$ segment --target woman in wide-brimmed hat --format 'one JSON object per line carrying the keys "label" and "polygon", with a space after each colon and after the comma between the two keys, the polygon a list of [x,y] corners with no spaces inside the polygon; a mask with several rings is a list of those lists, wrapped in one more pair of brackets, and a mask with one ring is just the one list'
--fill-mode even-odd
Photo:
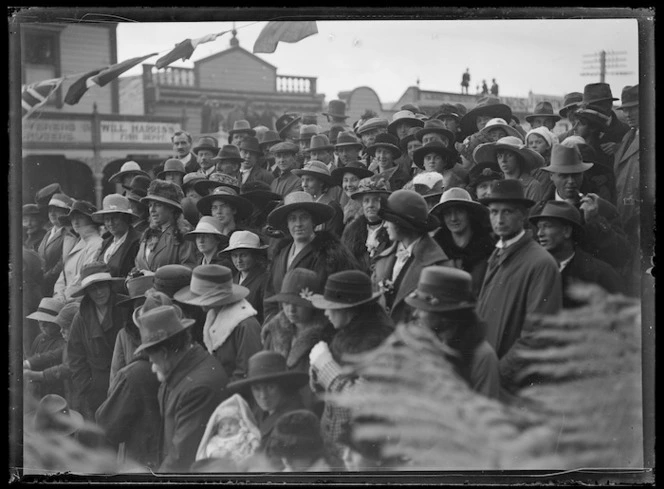
{"label": "woman in wide-brimmed hat", "polygon": [[498,398],[500,387],[500,379],[498,359],[495,351],[486,340],[486,326],[478,317],[475,311],[476,297],[474,293],[470,273],[449,267],[431,266],[422,270],[416,289],[406,298],[406,302],[415,309],[415,316],[421,326],[431,329],[443,343],[454,350],[445,356],[452,364],[455,370],[468,384],[473,390],[488,397]]}
{"label": "woman in wide-brimmed hat", "polygon": [[71,295],[77,288],[81,271],[84,265],[95,261],[101,247],[103,240],[100,234],[99,226],[92,218],[92,214],[97,211],[96,207],[87,201],[79,200],[73,203],[69,212],[66,216],[59,216],[61,225],[71,225],[72,230],[79,238],[69,250],[63,249],[63,267],[54,286],[53,297],[67,302],[71,299]]}
{"label": "woman in wide-brimmed hat", "polygon": [[79,311],[72,324],[70,336],[67,345],[72,382],[75,394],[74,405],[88,419],[94,421],[94,413],[106,397],[109,385],[111,364],[116,337],[123,326],[126,318],[121,309],[116,307],[117,303],[127,297],[116,292],[123,284],[123,278],[112,277],[106,264],[102,262],[94,262],[82,267],[80,286],[72,296],[74,298],[83,296]]}
{"label": "woman in wide-brimmed hat", "polygon": [[138,217],[132,212],[128,198],[119,194],[110,194],[103,199],[102,210],[92,213],[92,218],[98,223],[103,224],[108,233],[104,237],[99,253],[96,259],[107,264],[113,276],[125,278],[132,269],[135,263],[135,258],[138,251],[141,237],[132,225]]}
{"label": "woman in wide-brimmed hat", "polygon": [[[276,422],[283,414],[304,408],[298,393],[301,387],[306,385],[308,381],[308,373],[287,370],[286,360],[281,354],[271,351],[261,351],[256,353],[249,359],[247,375],[243,379],[230,382],[227,387],[228,392],[241,394],[248,401],[252,400],[255,407],[253,411],[261,436],[261,442],[257,452],[263,453],[273,431]],[[281,469],[279,460],[273,460],[277,470]]]}
{"label": "woman in wide-brimmed hat", "polygon": [[[261,334],[264,350],[275,351],[285,356],[288,370],[300,371],[309,374],[309,353],[314,345],[320,341],[331,339],[334,331],[322,311],[313,307],[311,300],[313,294],[323,293],[323,283],[314,271],[301,268],[296,268],[285,274],[279,293],[271,297],[267,297],[265,301],[271,303],[278,303],[280,308],[279,312],[264,324]],[[305,406],[320,414],[322,410],[322,401],[306,386],[299,391]]]}
{"label": "woman in wide-brimmed hat", "polygon": [[[316,226],[326,222],[334,216],[334,210],[331,206],[314,201],[311,195],[305,192],[293,192],[285,196],[283,205],[275,208],[268,216],[268,224],[274,228],[281,230],[286,236],[275,245],[265,292],[266,299],[280,290],[283,278],[289,270],[299,267],[307,268],[315,271],[323,280],[331,273],[345,269],[356,269],[362,267],[346,247],[342,244],[337,236],[328,231],[316,231]],[[278,312],[276,304],[264,303],[265,320],[269,319]]]}
{"label": "woman in wide-brimmed hat", "polygon": [[329,205],[334,211],[333,218],[320,225],[316,230],[326,230],[340,236],[343,229],[343,210],[339,202],[339,198],[341,193],[341,188],[336,185],[336,181],[332,176],[329,167],[324,162],[312,159],[306,163],[302,169],[293,170],[294,174],[300,177],[301,181],[302,190],[312,196],[315,202]]}
{"label": "woman in wide-brimmed hat", "polygon": [[208,264],[229,265],[228,261],[218,254],[228,245],[229,238],[221,230],[221,224],[219,220],[211,216],[202,216],[199,221],[195,229],[184,235],[185,239],[195,242],[198,251],[197,256],[197,265]]}
{"label": "woman in wide-brimmed hat", "polygon": [[463,186],[465,182],[466,171],[459,172],[454,169],[460,161],[459,156],[453,146],[447,147],[438,141],[432,141],[417,149],[413,155],[413,161],[417,167],[426,172],[434,171],[440,173],[443,177],[443,186],[445,189],[458,186]]}
{"label": "woman in wide-brimmed hat", "polygon": [[481,286],[488,259],[495,247],[495,240],[491,232],[491,225],[487,208],[478,202],[474,201],[466,190],[459,188],[450,188],[443,193],[438,204],[431,209],[430,213],[436,216],[442,224],[432,237],[452,261],[452,265],[471,274],[474,294],[478,294]]}
{"label": "woman in wide-brimmed hat", "polygon": [[436,264],[449,265],[451,261],[429,234],[441,224],[434,215],[430,214],[425,198],[411,190],[401,190],[392,193],[387,200],[386,204],[378,213],[386,222],[387,235],[394,244],[376,256],[372,279],[375,287],[385,291],[385,303],[390,316],[395,323],[410,319],[410,311],[404,300],[406,296],[416,285],[420,271],[423,267]]}
{"label": "woman in wide-brimmed hat", "polygon": [[372,160],[372,164],[369,167],[369,169],[382,176],[388,181],[391,189],[396,190],[401,189],[411,178],[410,174],[404,171],[400,166],[396,164],[396,160],[401,156],[402,152],[398,145],[399,143],[396,137],[390,134],[378,134],[373,144],[365,149],[367,154]]}
{"label": "woman in wide-brimmed hat", "polygon": [[[310,298],[314,307],[323,310],[336,331],[330,342],[321,341],[314,346],[309,354],[310,366],[310,384],[315,393],[340,392],[354,387],[356,377],[341,373],[341,368],[347,364],[346,355],[358,354],[378,347],[394,330],[394,325],[377,300],[383,295],[382,291],[374,291],[370,277],[365,273],[358,270],[347,270],[330,275],[326,281],[323,294],[315,294]],[[339,438],[348,420],[346,410],[327,401],[321,419],[321,427],[326,445],[337,460],[336,464],[341,468]]]}
{"label": "woman in wide-brimmed hat", "polygon": [[183,229],[177,224],[183,212],[181,202],[185,196],[180,187],[175,183],[157,179],[151,182],[146,196],[140,201],[148,205],[150,214],[150,227],[142,236],[139,249],[135,261],[135,270],[143,270],[156,271],[159,267],[167,264],[178,263],[193,267],[196,261],[195,246],[190,242],[185,240],[183,236]]}
{"label": "woman in wide-brimmed hat", "polygon": [[196,206],[202,216],[212,216],[221,223],[221,233],[229,237],[237,230],[244,229],[244,222],[252,215],[253,209],[251,202],[247,200],[230,187],[224,186],[220,186],[213,189],[211,193],[200,199]]}
{"label": "woman in wide-brimmed hat", "polygon": [[256,318],[257,312],[246,299],[249,291],[246,287],[234,284],[231,270],[223,266],[211,264],[197,266],[193,271],[190,284],[174,294],[175,300],[182,303],[201,307],[207,314],[203,330],[203,339],[208,352],[217,358],[231,381],[245,378],[247,371],[247,364],[249,357],[262,349],[260,338],[260,325]]}
{"label": "woman in wide-brimmed hat", "polygon": [[128,187],[135,176],[140,175],[150,178],[149,177],[148,173],[143,170],[137,162],[133,161],[128,161],[123,163],[119,171],[113,175],[109,179],[109,183],[120,184],[125,188]]}
{"label": "woman in wide-brimmed hat", "polygon": [[46,233],[38,246],[37,251],[43,262],[43,271],[42,296],[49,297],[53,295],[54,287],[56,281],[62,269],[63,251],[71,249],[78,238],[72,232],[70,226],[66,226],[61,223],[59,218],[68,214],[73,203],[73,199],[65,194],[59,193],[55,193],[51,198],[47,206],[48,218],[52,226]]}
{"label": "woman in wide-brimmed hat", "polygon": [[522,183],[526,197],[534,201],[540,201],[543,197],[543,190],[539,181],[532,176],[531,172],[544,166],[544,158],[538,153],[524,145],[522,140],[513,136],[507,136],[495,142],[483,144],[477,147],[473,154],[475,161],[492,161],[498,163],[505,180],[511,179],[518,180]]}
{"label": "woman in wide-brimmed hat", "polygon": [[268,279],[267,270],[268,262],[267,253],[268,245],[262,244],[260,236],[252,232],[244,230],[240,230],[232,234],[227,245],[220,251],[219,255],[231,263],[234,270],[233,277],[233,282],[245,286],[249,291],[246,299],[256,310],[258,323],[263,324],[263,300],[265,285]]}
{"label": "woman in wide-brimmed hat", "polygon": [[359,182],[364,178],[372,177],[374,173],[367,169],[363,164],[358,161],[353,161],[342,167],[337,168],[330,173],[336,185],[342,188],[348,200],[343,209],[343,221],[344,227],[351,221],[360,215],[362,210],[361,204],[357,201],[351,198],[352,194],[358,190]]}
{"label": "woman in wide-brimmed hat", "polygon": [[513,136],[523,140],[522,134],[504,120],[500,118],[494,118],[489,120],[483,128],[478,133],[488,136],[490,141],[495,142],[504,137],[509,136]]}
{"label": "woman in wide-brimmed hat", "polygon": [[464,139],[459,152],[462,157],[462,165],[468,171],[476,161],[473,157],[474,149],[481,144],[491,142],[488,133],[484,133],[480,132],[491,119],[499,118],[505,121],[511,121],[512,117],[512,112],[509,106],[500,102],[498,97],[490,96],[479,99],[477,105],[463,116],[460,121],[461,131]]}
{"label": "woman in wide-brimmed hat", "polygon": [[492,161],[477,163],[469,172],[469,182],[466,188],[472,196],[473,200],[478,201],[482,198],[486,197],[490,192],[493,182],[504,179],[497,162]]}
{"label": "woman in wide-brimmed hat", "polygon": [[[38,321],[40,333],[33,340],[27,357],[23,364],[24,371],[40,371],[62,362],[62,353],[66,342],[60,332],[60,328],[55,321],[64,304],[58,300],[48,297],[42,298],[36,311],[25,318]],[[62,379],[53,379],[46,381],[42,378],[40,382],[31,382],[33,376],[24,374],[25,384],[29,391],[38,399],[48,394],[54,394],[65,395],[64,386]],[[30,334],[24,326],[23,335]]]}

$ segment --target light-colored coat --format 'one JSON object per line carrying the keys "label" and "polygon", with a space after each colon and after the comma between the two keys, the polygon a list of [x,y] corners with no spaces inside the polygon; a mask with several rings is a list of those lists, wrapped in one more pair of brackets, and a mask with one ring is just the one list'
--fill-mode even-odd
{"label": "light-colored coat", "polygon": [[72,300],[71,295],[78,287],[80,280],[80,273],[83,266],[94,261],[98,254],[103,241],[98,233],[79,239],[68,252],[63,247],[63,269],[55,283],[53,296],[67,302]]}

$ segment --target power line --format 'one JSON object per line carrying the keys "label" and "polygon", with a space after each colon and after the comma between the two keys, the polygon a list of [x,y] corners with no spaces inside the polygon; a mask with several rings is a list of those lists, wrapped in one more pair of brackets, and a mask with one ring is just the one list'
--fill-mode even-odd
{"label": "power line", "polygon": [[[601,84],[605,82],[605,78],[607,74],[620,76],[632,74],[634,72],[626,71],[607,71],[607,68],[626,68],[624,62],[626,58],[617,56],[619,55],[623,55],[628,53],[623,51],[620,52],[603,50],[597,53],[585,54],[584,53],[583,58],[594,58],[590,60],[583,60],[583,65],[594,65],[594,66],[587,66],[588,69],[594,69],[599,71],[586,72],[582,72],[580,76],[595,76],[599,75]],[[599,67],[595,65],[599,63]]]}

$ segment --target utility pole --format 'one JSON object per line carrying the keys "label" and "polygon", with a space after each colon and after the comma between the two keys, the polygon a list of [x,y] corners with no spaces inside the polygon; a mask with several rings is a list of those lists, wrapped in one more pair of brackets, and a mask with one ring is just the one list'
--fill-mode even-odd
{"label": "utility pole", "polygon": [[587,66],[588,69],[597,70],[599,71],[586,72],[582,72],[580,76],[595,76],[599,75],[601,83],[604,83],[607,74],[620,76],[634,73],[630,71],[607,71],[607,68],[623,68],[626,66],[623,62],[627,59],[619,56],[627,54],[626,52],[619,52],[603,50],[597,53],[587,54],[582,56],[589,59],[584,59],[583,63],[592,66]]}

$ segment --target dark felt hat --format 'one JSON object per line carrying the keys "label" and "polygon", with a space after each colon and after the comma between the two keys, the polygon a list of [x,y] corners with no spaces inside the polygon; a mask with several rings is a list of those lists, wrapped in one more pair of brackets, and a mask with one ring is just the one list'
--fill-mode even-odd
{"label": "dark felt hat", "polygon": [[326,281],[323,294],[315,294],[311,297],[312,305],[318,309],[345,309],[375,301],[382,295],[382,291],[374,292],[370,277],[364,272],[357,270],[346,270],[329,275]]}
{"label": "dark felt hat", "polygon": [[378,213],[379,217],[385,220],[396,223],[400,226],[420,232],[428,232],[433,230],[440,226],[440,223],[436,216],[429,214],[429,209],[424,197],[413,190],[405,190],[401,189],[393,192],[388,198],[385,208],[382,205]]}
{"label": "dark felt hat", "polygon": [[324,134],[317,134],[311,137],[310,146],[303,151],[305,153],[309,153],[313,151],[318,151],[322,150],[333,151],[335,147],[329,142],[329,138]]}
{"label": "dark felt hat", "polygon": [[282,138],[284,137],[284,133],[292,126],[302,120],[301,115],[294,113],[285,113],[276,120],[275,125],[278,135]]}
{"label": "dark felt hat", "polygon": [[591,105],[597,102],[618,100],[617,98],[613,97],[609,83],[599,83],[595,83],[587,84],[584,88],[582,103],[586,105]]}
{"label": "dark felt hat", "polygon": [[621,96],[621,106],[617,109],[622,110],[626,108],[637,106],[639,105],[639,84],[632,86],[625,86],[622,91]]}
{"label": "dark felt hat", "polygon": [[154,274],[152,273],[139,275],[128,279],[124,282],[128,292],[128,297],[117,302],[116,306],[120,307],[127,306],[131,306],[135,307],[141,304],[144,299],[145,301],[145,295],[146,291],[152,288],[154,283]]}
{"label": "dark felt hat", "polygon": [[362,144],[356,136],[352,132],[348,131],[338,133],[337,140],[334,148],[348,147],[350,146],[355,147],[361,148]]}
{"label": "dark felt hat", "polygon": [[499,98],[494,96],[487,96],[479,99],[477,105],[463,116],[460,122],[461,129],[463,134],[468,135],[475,133],[477,131],[476,120],[478,116],[489,116],[493,118],[500,118],[506,121],[510,121],[512,114],[511,108],[508,105],[501,103]]}
{"label": "dark felt hat", "polygon": [[151,180],[149,177],[142,175],[137,175],[133,177],[133,178],[125,194],[126,197],[132,201],[140,203],[140,199],[146,196]]}
{"label": "dark felt hat", "polygon": [[253,209],[252,203],[240,195],[234,190],[226,186],[220,186],[213,189],[211,193],[201,198],[197,203],[197,208],[202,215],[210,215],[213,201],[220,200],[232,206],[236,211],[237,219],[243,219],[251,216]]}
{"label": "dark felt hat", "polygon": [[22,215],[25,216],[37,216],[44,217],[44,216],[41,210],[37,204],[32,204],[31,203],[23,205],[22,210]]}
{"label": "dark felt hat", "polygon": [[186,171],[184,165],[181,160],[172,158],[165,161],[164,166],[162,171],[157,174],[157,179],[164,179],[166,172],[176,172],[185,175]]}
{"label": "dark felt hat", "polygon": [[88,216],[92,221],[92,214],[96,212],[97,208],[89,202],[84,200],[75,200],[72,205],[68,214],[64,216],[59,216],[58,218],[59,222],[63,225],[71,225],[71,216],[75,213],[79,213]]}
{"label": "dark felt hat", "polygon": [[543,218],[552,218],[559,219],[570,224],[578,231],[583,229],[581,214],[578,209],[566,201],[561,201],[551,200],[546,202],[541,209],[529,217],[529,221],[535,225],[536,225],[537,221]]}
{"label": "dark felt hat", "polygon": [[497,162],[493,161],[489,161],[485,162],[479,162],[469,170],[468,176],[469,180],[468,187],[473,189],[483,182],[503,179],[503,175]]}
{"label": "dark felt hat", "polygon": [[218,154],[212,159],[215,163],[226,161],[241,163],[243,160],[239,153],[239,149],[235,145],[227,144],[228,145],[223,145]]}
{"label": "dark felt hat", "polygon": [[270,185],[262,181],[254,181],[243,184],[240,190],[240,196],[250,201],[256,208],[263,209],[271,202],[283,200],[283,196],[272,191]]}
{"label": "dark felt hat", "polygon": [[235,392],[243,390],[257,383],[274,382],[291,387],[295,390],[307,384],[309,377],[308,373],[299,371],[292,371],[288,370],[285,357],[278,352],[265,350],[254,354],[248,359],[247,374],[245,379],[232,382],[227,385],[226,389],[230,392]]}
{"label": "dark felt hat", "polygon": [[47,207],[48,203],[53,195],[59,193],[63,193],[62,189],[59,183],[54,183],[46,186],[38,190],[35,195],[35,203],[40,207]]}
{"label": "dark felt hat", "polygon": [[342,100],[331,100],[329,103],[327,112],[323,112],[322,115],[343,118],[345,119],[349,117],[345,112],[346,110],[346,103]]}
{"label": "dark felt hat", "polygon": [[240,144],[239,150],[242,150],[254,152],[262,155],[262,150],[259,142],[257,138],[253,136],[249,136],[244,138]]}
{"label": "dark felt hat", "polygon": [[570,92],[564,96],[562,107],[558,112],[561,117],[566,118],[569,110],[573,109],[577,107],[582,103],[583,99],[583,94],[579,92]]}
{"label": "dark felt hat", "polygon": [[158,179],[151,182],[148,188],[147,195],[141,199],[141,203],[147,204],[151,201],[161,202],[162,203],[167,204],[181,211],[182,211],[181,202],[184,197],[184,194],[180,186],[173,182],[159,179]]}
{"label": "dark felt hat", "polygon": [[526,121],[530,123],[535,117],[544,117],[552,119],[555,123],[562,118],[559,115],[554,113],[553,108],[551,103],[547,101],[543,101],[536,104],[532,114],[530,114],[525,117]]}
{"label": "dark felt hat", "polygon": [[512,202],[519,203],[527,207],[531,207],[536,203],[532,200],[525,198],[523,185],[520,180],[508,179],[510,180],[499,180],[492,185],[490,194],[485,198],[480,200],[481,204],[488,205],[494,202]]}
{"label": "dark felt hat", "polygon": [[472,310],[475,306],[475,299],[472,289],[472,278],[468,272],[453,267],[441,266],[428,266],[421,270],[417,288],[405,298],[405,302],[413,308],[431,312],[448,312],[464,310]]}
{"label": "dark felt hat", "polygon": [[272,130],[268,130],[263,133],[259,139],[260,146],[263,148],[268,145],[279,143],[282,141],[277,132]]}
{"label": "dark felt hat", "polygon": [[220,172],[214,172],[206,179],[194,183],[194,188],[199,195],[203,196],[207,196],[212,189],[223,186],[231,189],[237,193],[240,191],[240,185],[239,181],[236,177]]}
{"label": "dark felt hat", "polygon": [[423,127],[417,132],[416,136],[418,140],[422,141],[424,135],[431,133],[436,133],[442,136],[447,139],[448,145],[453,147],[456,140],[456,136],[452,132],[445,128],[444,124],[441,120],[437,119],[430,119],[425,122]]}
{"label": "dark felt hat", "polygon": [[303,210],[311,214],[315,226],[326,222],[334,216],[335,212],[334,208],[329,205],[318,202],[314,202],[313,198],[309,193],[301,191],[295,191],[285,195],[283,204],[271,211],[267,219],[268,224],[274,228],[285,230],[287,229],[286,221],[288,214],[296,210]]}
{"label": "dark felt hat", "polygon": [[452,167],[460,162],[460,156],[453,144],[449,147],[444,146],[444,144],[436,140],[428,143],[415,150],[413,154],[413,161],[419,168],[423,168],[424,164],[424,157],[430,153],[435,153],[441,156],[444,160],[448,162],[448,166]]}
{"label": "dark felt hat", "polygon": [[387,133],[382,133],[377,135],[373,144],[366,149],[367,154],[373,157],[377,148],[380,147],[384,147],[390,149],[392,153],[395,160],[400,157],[402,153],[399,147],[399,143],[398,139],[394,135]]}
{"label": "dark felt hat", "polygon": [[171,297],[178,291],[190,283],[192,274],[192,269],[184,265],[176,264],[168,264],[160,267],[155,271],[154,276],[153,286],[156,291],[162,292]]}
{"label": "dark felt hat", "polygon": [[99,261],[86,264],[81,268],[80,277],[80,281],[76,290],[71,293],[71,297],[74,298],[80,297],[84,295],[86,290],[90,285],[103,282],[109,282],[112,286],[114,285],[118,286],[125,281],[123,277],[113,277],[108,267],[104,262]]}
{"label": "dark felt hat", "polygon": [[177,313],[176,306],[163,305],[154,308],[138,316],[139,324],[139,330],[141,338],[141,345],[135,350],[135,354],[139,353],[144,350],[158,345],[170,338],[194,325],[197,322],[193,319],[184,318]]}
{"label": "dark felt hat", "polygon": [[341,186],[343,181],[343,177],[346,173],[350,173],[356,176],[360,179],[368,178],[374,175],[374,173],[366,168],[362,163],[358,162],[352,162],[347,165],[343,167],[339,167],[332,171],[331,174],[333,180],[336,185]]}
{"label": "dark felt hat", "polygon": [[204,136],[199,138],[195,146],[193,147],[192,152],[195,154],[197,154],[199,150],[205,149],[217,153],[219,149],[218,141],[215,137],[209,136]]}
{"label": "dark felt hat", "polygon": [[256,136],[256,130],[252,129],[250,123],[246,120],[235,120],[232,129],[228,131],[229,136],[228,137],[229,144],[232,140],[232,136],[237,133],[245,133],[251,136]]}
{"label": "dark felt hat", "polygon": [[266,302],[282,302],[294,304],[307,307],[313,307],[311,300],[312,294],[319,294],[323,292],[323,284],[321,279],[317,273],[312,270],[301,268],[295,268],[287,272],[281,283],[281,289],[277,294],[265,299]]}

